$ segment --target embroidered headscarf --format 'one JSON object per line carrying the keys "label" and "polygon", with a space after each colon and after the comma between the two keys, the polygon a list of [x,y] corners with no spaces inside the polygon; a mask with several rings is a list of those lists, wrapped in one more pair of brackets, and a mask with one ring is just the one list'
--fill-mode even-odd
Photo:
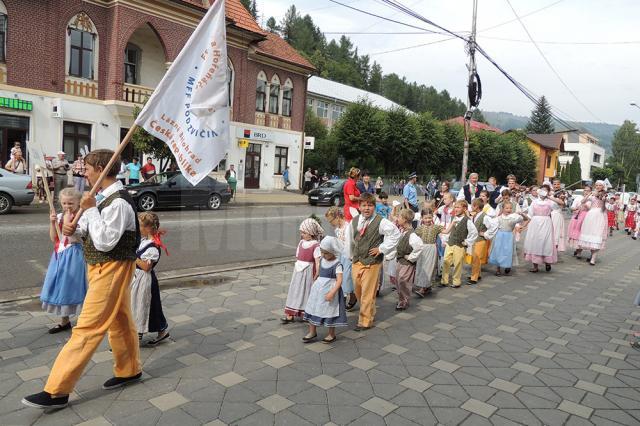
{"label": "embroidered headscarf", "polygon": [[324,231],[321,225],[315,219],[311,218],[306,218],[300,225],[299,230],[306,233],[310,235],[315,239],[319,241],[323,239],[325,235]]}

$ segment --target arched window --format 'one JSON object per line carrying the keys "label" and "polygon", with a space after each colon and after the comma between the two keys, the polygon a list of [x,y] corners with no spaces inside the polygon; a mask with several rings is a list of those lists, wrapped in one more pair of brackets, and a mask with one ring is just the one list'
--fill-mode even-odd
{"label": "arched window", "polygon": [[3,2],[0,0],[0,62],[6,62],[6,40],[8,29],[8,16],[6,8]]}
{"label": "arched window", "polygon": [[80,78],[95,80],[97,72],[97,59],[98,37],[96,29],[93,23],[86,13],[80,12],[70,20],[67,30],[67,65],[68,75]]}
{"label": "arched window", "polygon": [[256,102],[256,111],[265,112],[266,108],[267,94],[267,81],[266,76],[264,72],[260,71],[257,77]]}
{"label": "arched window", "polygon": [[227,73],[228,95],[228,106],[231,108],[233,105],[234,80],[235,75],[233,66],[232,62],[228,60],[227,69]]}
{"label": "arched window", "polygon": [[124,73],[125,83],[132,84],[139,84],[139,69],[141,54],[141,49],[134,44],[128,43],[125,49],[124,68]]}
{"label": "arched window", "polygon": [[283,87],[282,104],[282,115],[289,117],[291,116],[292,108],[293,89],[293,85],[290,79],[287,79]]}
{"label": "arched window", "polygon": [[280,85],[280,81],[278,76],[276,74],[272,77],[269,91],[269,113],[272,114],[277,115],[279,112]]}

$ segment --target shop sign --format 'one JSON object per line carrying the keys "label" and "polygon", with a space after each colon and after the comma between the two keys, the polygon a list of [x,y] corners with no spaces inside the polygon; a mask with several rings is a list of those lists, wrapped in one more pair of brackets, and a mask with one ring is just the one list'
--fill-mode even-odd
{"label": "shop sign", "polygon": [[243,139],[247,139],[253,141],[258,141],[269,142],[274,141],[274,137],[273,132],[268,131],[260,129],[242,128],[237,128],[237,137]]}
{"label": "shop sign", "polygon": [[29,111],[33,111],[33,106],[32,102],[14,98],[0,97],[0,107],[5,108],[18,110]]}

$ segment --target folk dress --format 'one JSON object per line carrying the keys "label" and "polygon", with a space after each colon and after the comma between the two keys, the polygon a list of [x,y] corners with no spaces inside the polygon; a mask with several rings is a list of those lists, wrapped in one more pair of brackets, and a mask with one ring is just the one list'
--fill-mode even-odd
{"label": "folk dress", "polygon": [[155,332],[162,331],[167,328],[167,323],[162,311],[158,281],[154,269],[160,258],[160,249],[152,240],[144,239],[141,242],[137,251],[137,257],[143,261],[151,261],[152,267],[147,273],[136,266],[136,268],[131,286],[131,307],[135,325],[138,333]]}
{"label": "folk dress", "polygon": [[[485,233],[485,238],[491,239],[490,253],[488,262],[502,268],[512,268],[518,265],[518,260],[514,230],[517,224],[521,223],[523,220],[522,216],[514,213],[507,215],[501,215],[492,219],[493,225],[489,231]],[[489,233],[492,228],[496,235]]]}
{"label": "folk dress", "polygon": [[555,202],[552,208],[551,216],[554,234],[554,241],[558,252],[564,252],[566,249],[565,244],[566,237],[564,216],[561,207]]}
{"label": "folk dress", "polygon": [[339,259],[343,269],[343,279],[341,288],[345,294],[350,294],[355,292],[352,276],[352,263],[350,257],[350,239],[347,234],[349,227],[349,223],[345,221],[342,227],[335,229],[335,236],[342,242],[344,250],[341,254]]}
{"label": "folk dress", "polygon": [[330,290],[336,285],[337,274],[343,274],[344,279],[343,269],[338,258],[332,261],[321,258],[320,263],[319,276],[313,283],[304,311],[304,319],[311,324],[318,326],[334,327],[339,326],[347,326],[347,319],[344,294],[341,289],[336,293],[331,302],[326,301],[325,297]]}
{"label": "folk dress", "polygon": [[551,213],[556,203],[548,199],[538,199],[533,202],[529,209],[530,222],[527,231],[524,244],[524,249],[525,259],[535,264],[552,264],[557,263],[557,248],[555,242],[554,230]]}
{"label": "folk dress", "polygon": [[608,224],[609,228],[613,228],[617,226],[617,221],[616,208],[615,204],[611,203],[607,203],[606,206]]}
{"label": "folk dress", "polygon": [[637,203],[635,204],[629,204],[627,207],[626,217],[625,224],[625,229],[633,231],[636,227],[636,213],[638,209],[638,205]]}
{"label": "folk dress", "polygon": [[583,249],[590,250],[600,250],[605,248],[608,227],[607,220],[607,216],[604,211],[603,208],[604,201],[592,195],[590,198],[590,208],[583,222],[579,239],[578,246]]}
{"label": "folk dress", "polygon": [[573,248],[577,249],[581,231],[582,225],[590,207],[590,201],[580,199],[573,203],[572,208],[574,210],[578,209],[572,215],[571,219],[569,223],[568,232],[568,245]]}
{"label": "folk dress", "polygon": [[301,240],[297,248],[296,255],[296,259],[287,297],[284,311],[286,316],[303,317],[306,305],[313,282],[313,278],[315,274],[315,260],[321,257],[319,242],[315,240]]}
{"label": "folk dress", "polygon": [[[40,297],[42,304],[42,309],[47,312],[59,316],[69,316],[79,314],[87,292],[87,270],[81,242],[81,235],[78,231],[71,236],[63,236],[62,241],[57,241],[46,274]],[[56,226],[62,229],[62,213],[58,213]]]}
{"label": "folk dress", "polygon": [[436,243],[439,233],[445,228],[441,225],[434,224],[428,227],[421,224],[416,230],[416,234],[423,240],[423,249],[416,263],[415,283],[416,287],[424,288],[428,288],[432,287],[432,280],[435,272],[438,259],[438,252]]}

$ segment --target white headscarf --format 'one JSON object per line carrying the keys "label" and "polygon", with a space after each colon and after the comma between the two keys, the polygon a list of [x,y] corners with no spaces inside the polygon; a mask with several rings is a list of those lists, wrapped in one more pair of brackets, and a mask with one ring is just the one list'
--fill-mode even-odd
{"label": "white headscarf", "polygon": [[339,257],[344,249],[342,242],[336,238],[331,236],[326,236],[328,237],[323,238],[320,244],[320,249],[331,253],[337,257]]}
{"label": "white headscarf", "polygon": [[315,219],[311,218],[307,218],[300,224],[299,230],[306,233],[310,235],[315,239],[319,241],[323,239],[325,235],[325,233],[322,227]]}

